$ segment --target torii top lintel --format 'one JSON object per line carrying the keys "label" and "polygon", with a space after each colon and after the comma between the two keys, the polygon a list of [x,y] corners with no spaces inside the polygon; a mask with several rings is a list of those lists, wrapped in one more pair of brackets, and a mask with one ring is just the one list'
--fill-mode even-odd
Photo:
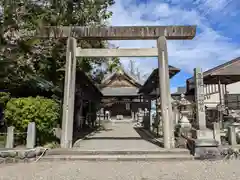
{"label": "torii top lintel", "polygon": [[68,26],[58,26],[60,27],[48,26],[50,27],[45,27],[38,31],[37,36],[40,37],[46,37],[44,38],[51,37],[55,38],[66,37],[74,37],[78,39],[90,39],[113,40],[147,40],[156,39],[161,36],[165,36],[168,40],[175,40],[194,39],[196,32],[196,26],[121,26],[99,27],[92,27],[76,26],[72,27]]}

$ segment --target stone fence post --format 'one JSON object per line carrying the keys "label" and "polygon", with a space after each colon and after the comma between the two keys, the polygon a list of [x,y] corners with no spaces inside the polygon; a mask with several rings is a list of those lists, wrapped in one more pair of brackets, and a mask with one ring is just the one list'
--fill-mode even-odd
{"label": "stone fence post", "polygon": [[26,148],[34,148],[36,144],[36,127],[35,122],[32,122],[28,124],[27,135],[27,143]]}
{"label": "stone fence post", "polygon": [[214,122],[213,125],[213,132],[214,138],[217,142],[218,140],[219,145],[221,145],[221,137],[220,126],[219,122]]}
{"label": "stone fence post", "polygon": [[228,138],[229,144],[233,146],[237,145],[236,136],[236,128],[234,126],[230,125],[228,128]]}
{"label": "stone fence post", "polygon": [[14,126],[11,126],[7,128],[7,136],[6,143],[5,147],[8,148],[13,148],[14,146]]}

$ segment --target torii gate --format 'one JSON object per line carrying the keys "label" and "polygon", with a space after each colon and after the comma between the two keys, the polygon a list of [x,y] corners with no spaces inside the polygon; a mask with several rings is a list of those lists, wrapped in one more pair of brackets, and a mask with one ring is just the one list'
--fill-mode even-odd
{"label": "torii gate", "polygon": [[[76,57],[158,57],[159,79],[159,83],[162,118],[163,120],[164,142],[164,148],[174,148],[174,132],[172,110],[172,106],[170,100],[171,94],[170,96],[169,74],[168,61],[167,44],[166,40],[181,40],[194,39],[196,32],[196,26],[134,26],[126,27],[122,26],[116,27],[70,27],[66,26],[60,27],[53,27],[45,27],[38,32],[38,36],[43,37],[64,38],[62,37],[68,38],[67,42],[66,59],[65,83],[64,92],[63,114],[62,119],[61,148],[72,148],[72,143],[73,125],[75,93],[76,67]],[[82,49],[77,46],[76,38],[79,39],[120,40],[157,40],[157,48],[127,49]]]}

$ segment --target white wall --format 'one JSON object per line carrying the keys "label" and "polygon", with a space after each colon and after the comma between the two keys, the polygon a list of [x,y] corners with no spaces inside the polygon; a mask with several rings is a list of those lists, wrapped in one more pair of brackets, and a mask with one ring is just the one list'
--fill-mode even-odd
{"label": "white wall", "polygon": [[[206,106],[209,107],[214,107],[218,106],[216,105],[220,103],[218,87],[214,88],[210,86],[206,87],[205,88],[205,101],[204,101]],[[240,94],[240,82],[238,82],[236,83],[230,84],[226,86],[226,90],[224,86],[222,86],[224,93],[224,95],[227,90],[227,93],[232,94]],[[214,89],[215,91],[215,92],[213,91]]]}
{"label": "white wall", "polygon": [[240,82],[236,82],[238,83],[232,83],[234,84],[227,85],[227,90],[229,93],[230,94],[240,94]]}

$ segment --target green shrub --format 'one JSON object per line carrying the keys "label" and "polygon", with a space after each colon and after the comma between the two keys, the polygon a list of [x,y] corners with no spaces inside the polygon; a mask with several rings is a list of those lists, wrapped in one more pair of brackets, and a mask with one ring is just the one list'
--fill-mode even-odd
{"label": "green shrub", "polygon": [[6,92],[0,92],[0,107],[4,108],[6,104],[10,99],[10,93]]}
{"label": "green shrub", "polygon": [[25,98],[13,98],[9,100],[6,106],[5,113],[5,119],[8,126],[12,126],[11,125],[15,127],[16,131],[21,132],[25,132],[27,131],[27,127],[29,122],[34,122],[36,123],[38,143],[43,144],[50,141],[54,138],[53,132],[53,128],[58,124],[59,124],[60,116],[60,108],[59,104],[54,101],[54,100],[41,97],[29,97]]}

